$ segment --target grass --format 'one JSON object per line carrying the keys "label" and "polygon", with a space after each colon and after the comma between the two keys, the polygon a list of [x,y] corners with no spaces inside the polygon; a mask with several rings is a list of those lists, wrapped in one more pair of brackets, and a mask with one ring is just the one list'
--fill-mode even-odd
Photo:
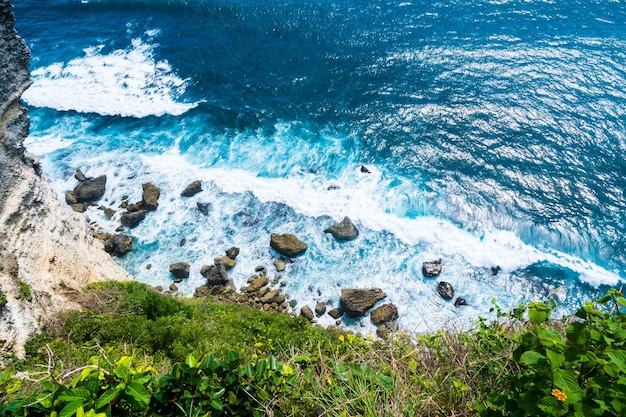
{"label": "grass", "polygon": [[[227,359],[229,351],[236,351],[243,361],[255,362],[261,358],[273,357],[295,372],[300,382],[287,390],[289,394],[260,401],[264,415],[343,416],[465,416],[476,415],[477,406],[486,402],[486,395],[503,384],[503,374],[514,371],[516,366],[509,359],[515,346],[513,335],[520,331],[505,320],[479,321],[472,333],[442,331],[413,338],[400,334],[389,340],[369,340],[353,335],[311,326],[304,318],[255,310],[250,308],[197,299],[180,299],[162,295],[137,282],[107,282],[89,286],[85,291],[84,310],[68,313],[50,322],[45,331],[27,342],[27,359],[12,363],[21,371],[41,372],[56,380],[89,362],[94,355],[112,358],[130,355],[146,366],[153,366],[161,374],[169,372],[175,362],[184,362],[189,354],[199,357],[204,353],[212,353],[217,358]],[[24,389],[36,390],[38,383],[34,383]]]}

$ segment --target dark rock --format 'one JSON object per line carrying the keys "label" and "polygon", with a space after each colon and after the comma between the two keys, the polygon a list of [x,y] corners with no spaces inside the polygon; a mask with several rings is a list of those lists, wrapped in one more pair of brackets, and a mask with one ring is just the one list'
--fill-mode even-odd
{"label": "dark rock", "polygon": [[397,332],[398,328],[398,324],[394,322],[389,322],[383,325],[382,325],[377,328],[376,333],[379,338],[384,339],[390,336],[392,333]]}
{"label": "dark rock", "polygon": [[240,251],[240,249],[236,247],[232,247],[226,250],[226,256],[234,260],[239,255]]}
{"label": "dark rock", "polygon": [[110,208],[104,208],[103,212],[104,214],[109,220],[115,215],[116,211]]}
{"label": "dark rock", "polygon": [[334,308],[329,311],[328,310],[328,315],[334,319],[338,319],[343,315],[343,311],[339,308]]}
{"label": "dark rock", "polygon": [[183,239],[182,237],[179,243],[179,247],[184,247],[186,243],[186,238],[183,237]]}
{"label": "dark rock", "polygon": [[455,307],[466,306],[467,304],[467,303],[466,299],[459,297],[455,299],[454,304]]}
{"label": "dark rock", "polygon": [[381,325],[398,319],[398,310],[396,305],[389,303],[380,306],[374,309],[371,313],[370,317],[372,322],[376,325]]}
{"label": "dark rock", "polygon": [[423,264],[423,275],[426,277],[435,277],[441,274],[442,270],[442,263],[441,259],[435,261],[425,262]]}
{"label": "dark rock", "polygon": [[143,202],[141,201],[142,202],[138,202],[130,204],[126,204],[122,207],[124,208],[129,212],[137,212],[143,209]]}
{"label": "dark rock", "polygon": [[184,278],[182,277],[175,277],[174,279],[174,283],[180,283],[182,282]]}
{"label": "dark rock", "polygon": [[225,285],[228,281],[228,277],[224,265],[210,265],[208,266],[203,266],[200,272],[207,280],[207,285],[210,286],[221,285]]}
{"label": "dark rock", "polygon": [[170,273],[176,277],[181,278],[185,278],[189,277],[190,271],[190,265],[186,262],[178,262],[170,265],[169,268]]}
{"label": "dark rock", "polygon": [[86,210],[88,206],[87,203],[79,203],[75,204],[71,204],[70,206],[72,209],[74,211],[78,213],[84,213]]}
{"label": "dark rock", "polygon": [[82,182],[86,181],[92,178],[89,177],[86,177],[83,173],[80,168],[77,168],[74,177],[77,181]]}
{"label": "dark rock", "polygon": [[327,308],[325,303],[321,302],[317,302],[315,308],[315,313],[317,317],[319,317],[325,314]]}
{"label": "dark rock", "polygon": [[309,321],[312,322],[314,319],[314,314],[310,307],[305,305],[301,308],[300,315],[304,317]]}
{"label": "dark rock", "polygon": [[272,233],[271,235],[270,246],[279,253],[284,256],[290,257],[294,257],[300,255],[305,252],[308,246],[303,242],[298,239],[295,235],[291,234],[280,234]]}
{"label": "dark rock", "polygon": [[495,276],[501,271],[501,267],[499,266],[493,266],[490,268],[491,274]]}
{"label": "dark rock", "polygon": [[287,263],[285,260],[281,259],[276,259],[273,263],[278,273],[279,272],[283,272],[286,268]]}
{"label": "dark rock", "polygon": [[379,288],[371,288],[369,289],[342,289],[340,300],[342,310],[349,316],[354,318],[362,316],[380,300],[385,298],[386,294]]}
{"label": "dark rock", "polygon": [[361,165],[360,169],[361,173],[365,173],[368,174],[372,172],[364,165]]}
{"label": "dark rock", "polygon": [[198,180],[193,182],[186,186],[186,188],[182,191],[181,196],[186,197],[190,197],[202,191],[201,185],[201,181]]}
{"label": "dark rock", "polygon": [[132,250],[132,238],[125,234],[115,234],[117,235],[106,234],[103,239],[104,241],[104,248],[106,252],[111,254],[111,255],[120,257],[123,256]]}
{"label": "dark rock", "polygon": [[134,227],[141,221],[145,218],[146,210],[140,210],[136,212],[127,212],[122,214],[120,218],[120,222],[126,226],[130,228]]}
{"label": "dark rock", "polygon": [[160,196],[160,188],[149,182],[142,185],[143,192],[142,195],[142,210],[152,211],[157,209],[158,205],[158,200]]}
{"label": "dark rock", "polygon": [[173,283],[169,286],[169,290],[173,292],[179,291],[178,290],[178,288],[176,284],[174,283]]}
{"label": "dark rock", "polygon": [[92,179],[87,179],[76,186],[72,192],[77,202],[87,202],[101,198],[104,194],[106,190],[106,176],[102,175]]}
{"label": "dark rock", "polygon": [[149,270],[152,268],[152,264],[150,263],[149,262],[146,266],[146,269]]}
{"label": "dark rock", "polygon": [[327,189],[327,190],[332,191],[340,189],[340,186],[336,185],[330,185]]}
{"label": "dark rock", "polygon": [[437,284],[437,292],[442,298],[447,299],[452,299],[454,296],[454,290],[451,284],[447,282],[443,281],[442,281]]}
{"label": "dark rock", "polygon": [[254,292],[259,291],[262,287],[266,286],[269,282],[268,278],[264,276],[259,277],[255,276],[250,282],[248,286],[249,287],[246,287],[245,291],[250,292]]}
{"label": "dark rock", "polygon": [[209,215],[209,214],[212,210],[212,203],[208,202],[197,202],[197,207],[200,212],[205,215]]}
{"label": "dark rock", "polygon": [[341,222],[335,224],[324,230],[324,233],[332,233],[333,237],[338,240],[351,240],[356,238],[359,234],[358,230],[352,222],[349,217],[346,216]]}

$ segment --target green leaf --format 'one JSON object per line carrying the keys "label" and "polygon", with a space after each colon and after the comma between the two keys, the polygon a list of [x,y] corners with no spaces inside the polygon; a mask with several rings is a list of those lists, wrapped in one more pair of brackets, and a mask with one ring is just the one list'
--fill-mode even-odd
{"label": "green leaf", "polygon": [[84,402],[80,401],[75,401],[67,404],[59,413],[59,417],[70,417],[75,415],[78,409],[82,407]]}
{"label": "green leaf", "polygon": [[197,365],[197,359],[191,354],[189,354],[186,358],[185,363],[191,368],[195,368]]}
{"label": "green leaf", "polygon": [[148,406],[151,397],[150,395],[143,386],[135,382],[131,382],[126,388],[125,392],[134,398],[137,403],[144,408]]}
{"label": "green leaf", "polygon": [[267,366],[266,360],[262,359],[261,360],[257,362],[255,372],[256,375],[259,379],[265,373]]}
{"label": "green leaf", "polygon": [[541,302],[533,302],[528,305],[528,316],[530,322],[536,324],[540,324],[548,320],[551,314],[552,308],[546,304]]}
{"label": "green leaf", "polygon": [[607,349],[605,352],[606,356],[610,359],[613,364],[617,365],[622,373],[626,373],[626,350],[621,350]]}
{"label": "green leaf", "polygon": [[547,360],[546,356],[545,356],[538,352],[534,351],[527,351],[522,354],[520,358],[520,363],[525,364],[534,368],[542,367],[546,365]]}
{"label": "green leaf", "polygon": [[269,368],[272,370],[276,370],[278,367],[276,359],[274,356],[270,356],[269,361]]}
{"label": "green leaf", "polygon": [[110,404],[113,401],[119,397],[119,394],[123,391],[113,388],[115,389],[110,389],[104,392],[97,401],[95,407],[97,409],[99,409]]}
{"label": "green leaf", "polygon": [[549,361],[552,368],[557,368],[563,363],[565,359],[565,355],[563,353],[552,351],[554,350],[548,349],[546,351],[546,355]]}
{"label": "green leaf", "polygon": [[221,401],[218,399],[212,399],[210,403],[211,407],[218,411],[222,411],[223,410],[223,406]]}
{"label": "green leaf", "polygon": [[226,389],[225,388],[221,388],[221,389],[212,394],[213,399],[216,399],[222,397],[226,391]]}

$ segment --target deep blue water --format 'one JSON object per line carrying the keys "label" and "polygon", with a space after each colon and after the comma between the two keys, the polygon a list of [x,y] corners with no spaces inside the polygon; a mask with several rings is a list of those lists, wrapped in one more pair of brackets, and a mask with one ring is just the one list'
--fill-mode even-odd
{"label": "deep blue water", "polygon": [[[141,184],[151,180],[163,190],[159,209],[131,232],[137,250],[119,261],[142,282],[169,287],[168,264],[187,259],[194,269],[180,289],[189,294],[204,281],[198,270],[234,244],[243,250],[231,275],[239,288],[258,264],[270,265],[276,254],[269,247],[269,233],[295,233],[310,246],[282,275],[286,291],[300,306],[324,300],[337,306],[341,287],[380,286],[400,308],[400,326],[411,331],[429,330],[457,317],[462,323],[487,311],[493,298],[506,307],[531,300],[553,298],[567,310],[626,278],[626,5],[620,1],[314,1],[52,1],[16,0],[17,29],[32,51],[33,86],[23,95],[33,122],[27,146],[42,158],[45,172],[60,195],[74,186],[73,172],[79,166],[89,175],[108,174],[106,205],[116,208],[124,194],[134,201],[141,198]],[[448,280],[470,305],[460,309],[434,295],[436,280],[422,278],[421,262],[442,258],[445,270],[439,280]],[[356,241],[340,244],[321,231],[348,214],[362,232]],[[186,200],[178,196],[188,182],[201,178],[204,192]],[[110,232],[118,226],[93,207],[86,215]],[[208,217],[197,210],[196,202],[212,203]],[[489,271],[496,264],[503,270],[495,277]],[[373,172],[363,175],[362,163]]]}

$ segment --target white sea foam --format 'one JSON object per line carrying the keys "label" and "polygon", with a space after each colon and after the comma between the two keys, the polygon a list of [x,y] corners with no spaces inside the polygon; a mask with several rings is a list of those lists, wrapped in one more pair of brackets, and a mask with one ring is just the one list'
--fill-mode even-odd
{"label": "white sea foam", "polygon": [[152,46],[137,38],[132,41],[132,45],[125,50],[118,49],[103,55],[103,45],[86,49],[84,56],[73,59],[66,63],[59,62],[32,70],[33,85],[23,94],[24,101],[31,106],[52,108],[63,111],[72,110],[84,113],[96,113],[102,115],[117,115],[131,117],[161,116],[166,114],[179,115],[196,106],[198,103],[186,103],[178,101],[185,91],[187,81],[177,76],[167,60],[156,60]]}

